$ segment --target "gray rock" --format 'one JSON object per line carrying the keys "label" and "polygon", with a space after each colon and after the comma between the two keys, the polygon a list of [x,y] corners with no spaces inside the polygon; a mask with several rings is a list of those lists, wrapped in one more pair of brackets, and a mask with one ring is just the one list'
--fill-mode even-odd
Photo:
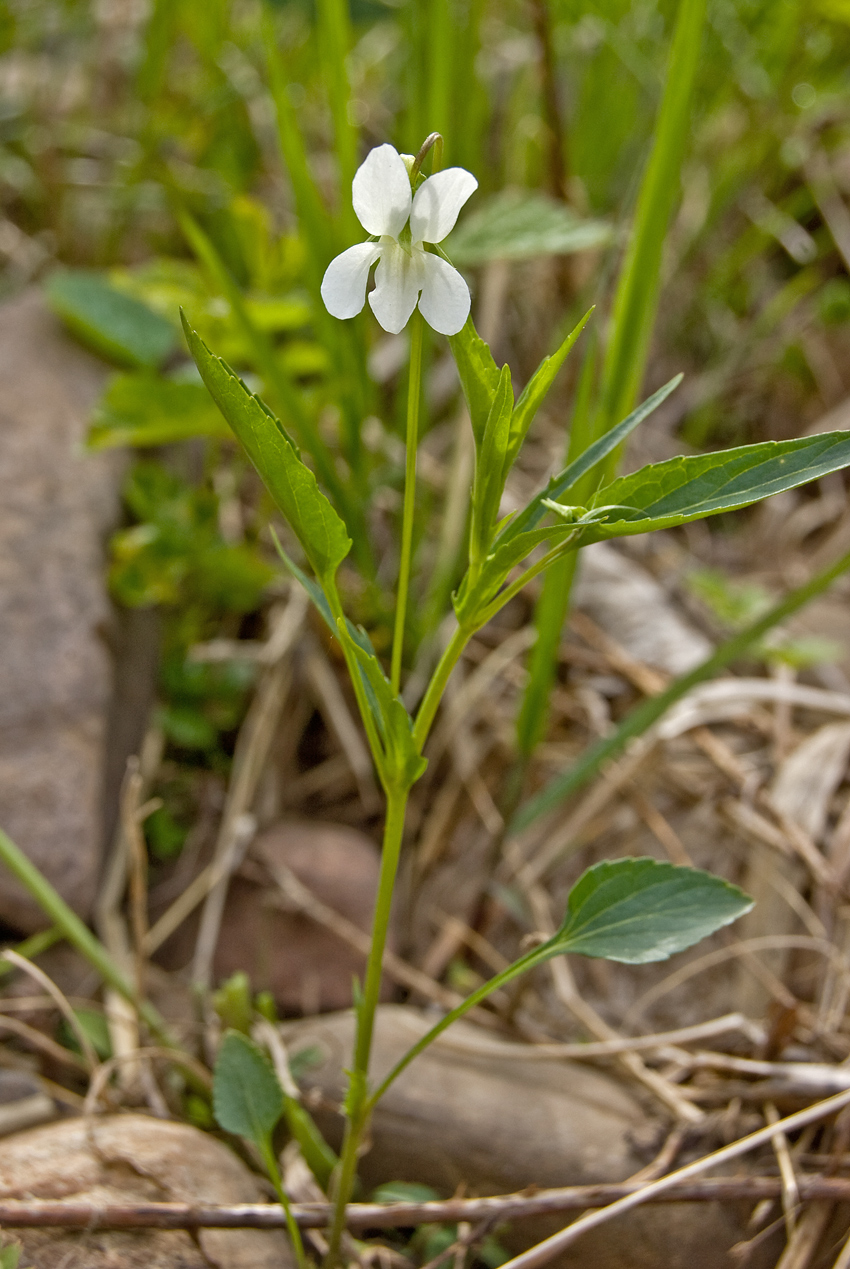
{"label": "gray rock", "polygon": [[[0,1199],[27,1198],[117,1203],[155,1201],[221,1204],[260,1203],[265,1197],[259,1181],[229,1149],[213,1137],[184,1124],[160,1121],[136,1113],[117,1116],[76,1118],[5,1138],[0,1159]],[[288,1240],[282,1231],[202,1229],[195,1239],[189,1232],[157,1230],[74,1232],[54,1228],[18,1231],[23,1248],[20,1264],[42,1269],[85,1265],[85,1269],[264,1269],[293,1269],[294,1261]]]}
{"label": "gray rock", "polygon": [[[457,1022],[407,1068],[377,1106],[359,1173],[367,1189],[393,1180],[428,1183],[449,1196],[463,1183],[467,1194],[507,1193],[529,1186],[552,1187],[622,1181],[647,1164],[634,1142],[655,1128],[632,1090],[604,1069],[561,1059],[533,1060],[526,1045],[496,1039],[492,1033],[465,1021]],[[637,1209],[586,1235],[553,1262],[553,1269],[714,1269],[726,1263],[728,1249],[745,1235],[746,1207],[680,1203]],[[340,1146],[342,1119],[328,1108],[341,1102],[354,1039],[354,1015],[348,1012],[284,1024],[281,1030],[290,1055],[313,1049],[313,1062],[300,1081],[316,1100],[315,1116],[334,1147]],[[386,1005],[378,1010],[370,1075],[375,1084],[437,1019],[409,1007]],[[513,1253],[544,1239],[575,1216],[523,1218],[498,1237]],[[775,1264],[775,1248],[761,1248],[748,1263],[753,1269]]]}
{"label": "gray rock", "polygon": [[[120,459],[115,456],[89,456],[80,452],[87,418],[108,373],[103,365],[66,337],[37,290],[29,290],[0,307],[0,647],[0,824],[81,915],[88,914],[94,897],[101,850],[102,764],[111,675],[109,656],[102,635],[109,613],[104,581],[104,538],[117,515]],[[26,933],[46,924],[37,904],[0,868],[0,920]]]}

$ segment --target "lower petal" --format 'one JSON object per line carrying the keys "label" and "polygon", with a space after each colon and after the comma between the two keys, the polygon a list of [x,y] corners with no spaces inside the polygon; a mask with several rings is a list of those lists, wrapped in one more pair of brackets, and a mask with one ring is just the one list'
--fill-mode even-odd
{"label": "lower petal", "polygon": [[332,316],[342,319],[350,318],[358,314],[364,307],[370,267],[381,254],[381,244],[366,242],[351,247],[331,261],[324,275],[321,287],[321,295],[327,309]]}
{"label": "lower petal", "polygon": [[369,302],[380,325],[389,333],[398,334],[406,325],[416,305],[419,293],[423,284],[423,264],[426,255],[419,247],[409,253],[395,243],[386,243],[382,248],[382,256],[375,275],[376,287],[369,295]]}
{"label": "lower petal", "polygon": [[419,307],[423,316],[432,328],[446,336],[457,334],[463,327],[469,314],[471,301],[468,287],[464,279],[454,267],[440,257],[426,252],[423,258],[424,279]]}

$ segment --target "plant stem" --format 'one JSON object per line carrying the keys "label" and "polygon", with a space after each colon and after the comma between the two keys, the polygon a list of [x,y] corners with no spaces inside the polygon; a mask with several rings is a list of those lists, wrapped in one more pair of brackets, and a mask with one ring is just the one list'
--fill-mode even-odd
{"label": "plant stem", "polygon": [[357,1026],[352,1068],[346,1102],[347,1123],[334,1199],[334,1216],[325,1264],[329,1269],[336,1264],[341,1240],[345,1228],[346,1208],[354,1187],[359,1147],[368,1122],[371,1108],[367,1080],[375,1016],[380,994],[383,956],[386,943],[394,888],[400,854],[409,787],[390,787],[387,791],[387,806],[380,873],[373,922],[371,943],[362,995],[356,1007]]}
{"label": "plant stem", "polygon": [[555,940],[549,940],[544,944],[532,950],[470,994],[464,1001],[448,1013],[413,1046],[400,1059],[369,1098],[367,1111],[371,1111],[390,1086],[409,1064],[445,1030],[454,1022],[495,991],[547,959],[550,954],[550,945]]}
{"label": "plant stem", "polygon": [[450,675],[473,631],[464,625],[458,625],[444,651],[432,676],[418,711],[413,731],[413,737],[417,750],[421,753],[423,747]]}
{"label": "plant stem", "polygon": [[407,603],[410,578],[416,490],[416,459],[418,442],[423,338],[423,321],[417,308],[411,317],[411,338],[407,419],[405,481],[401,551],[392,654],[391,681],[394,692],[399,692]]}
{"label": "plant stem", "polygon": [[298,1269],[308,1269],[308,1264],[305,1253],[301,1231],[294,1218],[291,1205],[283,1185],[277,1159],[270,1138],[262,1144],[261,1153],[271,1180],[285,1214],[287,1230],[294,1250]]}

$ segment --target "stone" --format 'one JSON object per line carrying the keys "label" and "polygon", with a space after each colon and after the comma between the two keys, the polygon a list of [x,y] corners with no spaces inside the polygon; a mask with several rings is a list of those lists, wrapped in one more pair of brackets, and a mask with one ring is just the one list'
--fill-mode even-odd
{"label": "stone", "polygon": [[[449,1196],[462,1184],[469,1195],[515,1192],[527,1186],[552,1187],[622,1181],[645,1166],[649,1158],[635,1145],[639,1139],[663,1140],[664,1128],[650,1120],[634,1091],[605,1069],[574,1061],[530,1058],[528,1046],[500,1039],[466,1021],[458,1021],[417,1058],[379,1101],[370,1129],[370,1145],[358,1169],[366,1190],[391,1181],[422,1182]],[[558,1269],[717,1269],[731,1246],[744,1237],[749,1209],[717,1204],[672,1204],[638,1209],[589,1234],[552,1263]],[[354,1037],[352,1011],[282,1025],[282,1036],[292,1058],[301,1052],[314,1061],[299,1078],[321,1129],[337,1149],[341,1144],[342,1118],[327,1108],[342,1101]],[[377,1015],[369,1079],[376,1084],[437,1019],[407,1006],[384,1005]],[[514,1253],[541,1240],[568,1222],[551,1216],[520,1220],[498,1238]],[[776,1263],[758,1253],[748,1263],[752,1269]]]}
{"label": "stone", "polygon": [[[363,979],[366,959],[339,936],[296,910],[286,910],[286,901],[275,887],[237,874],[230,884],[214,965],[216,979],[220,981],[240,969],[248,973],[254,990],[270,990],[282,1012],[314,1013],[340,1009],[351,1005],[353,977]],[[370,928],[379,873],[379,850],[371,839],[352,827],[326,822],[279,822],[258,835],[250,849],[252,863],[259,863],[273,879],[275,864],[283,864],[326,906],[367,932]],[[386,982],[384,996],[391,996],[393,986]]]}
{"label": "stone", "polygon": [[[266,1198],[259,1180],[222,1142],[187,1125],[133,1114],[102,1117],[75,1118],[5,1138],[0,1153],[0,1197],[4,1199],[86,1200],[99,1203],[166,1202],[198,1202],[208,1204],[258,1203]],[[189,1232],[156,1230],[76,1232],[53,1229],[32,1229],[17,1231],[23,1247],[20,1264],[37,1269],[78,1266],[88,1269],[245,1269],[292,1269],[294,1261],[288,1240],[282,1231],[232,1230],[200,1230],[196,1240]]]}
{"label": "stone", "polygon": [[[65,335],[37,290],[30,289],[0,307],[0,647],[0,824],[82,917],[89,913],[95,893],[101,852],[102,766],[111,682],[110,658],[102,636],[110,616],[104,577],[104,540],[118,513],[121,459],[115,455],[85,455],[81,450],[87,420],[109,370]],[[48,924],[34,901],[0,867],[0,922],[29,933]]]}

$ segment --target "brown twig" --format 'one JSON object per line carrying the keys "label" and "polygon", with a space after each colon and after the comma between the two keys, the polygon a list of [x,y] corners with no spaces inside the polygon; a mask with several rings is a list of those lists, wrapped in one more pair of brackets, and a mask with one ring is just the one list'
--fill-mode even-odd
{"label": "brown twig", "polygon": [[[80,1201],[0,1200],[0,1226],[87,1229],[285,1228],[285,1214],[277,1204],[210,1205],[166,1202],[98,1204]],[[651,1188],[645,1184],[627,1182],[561,1188],[530,1194],[526,1192],[482,1198],[455,1198],[422,1203],[350,1204],[347,1210],[347,1228],[354,1230],[489,1220],[505,1221],[540,1215],[600,1208]],[[646,1195],[643,1201],[664,1203],[761,1201],[781,1196],[781,1178],[772,1176],[704,1177],[675,1184],[662,1191]],[[801,1200],[850,1202],[850,1179],[803,1174],[797,1177]],[[293,1216],[301,1229],[321,1229],[327,1225],[332,1209],[329,1203],[292,1204]]]}

